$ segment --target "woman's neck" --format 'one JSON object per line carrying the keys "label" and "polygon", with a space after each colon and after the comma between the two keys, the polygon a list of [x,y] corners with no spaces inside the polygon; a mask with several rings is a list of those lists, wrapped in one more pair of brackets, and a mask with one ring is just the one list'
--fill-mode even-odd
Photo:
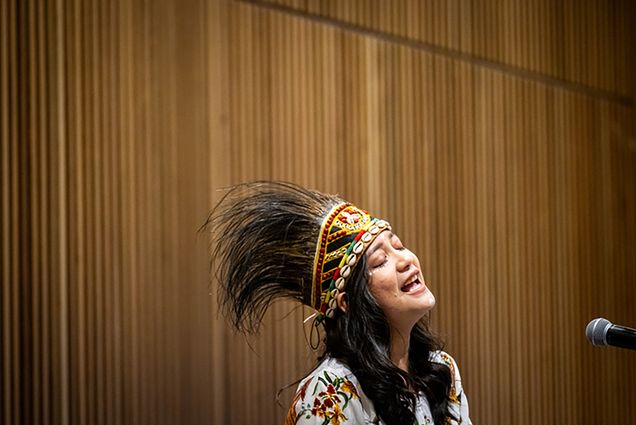
{"label": "woman's neck", "polygon": [[393,363],[399,368],[408,373],[409,355],[410,332],[406,333],[406,334],[393,330],[391,340],[391,348],[390,357]]}

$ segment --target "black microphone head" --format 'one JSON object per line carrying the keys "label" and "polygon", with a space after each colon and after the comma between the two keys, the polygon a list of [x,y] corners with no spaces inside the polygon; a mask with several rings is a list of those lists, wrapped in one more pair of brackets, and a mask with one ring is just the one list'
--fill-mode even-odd
{"label": "black microphone head", "polygon": [[607,346],[607,333],[612,325],[612,323],[606,319],[602,318],[598,318],[589,322],[586,328],[586,335],[591,344],[595,346]]}

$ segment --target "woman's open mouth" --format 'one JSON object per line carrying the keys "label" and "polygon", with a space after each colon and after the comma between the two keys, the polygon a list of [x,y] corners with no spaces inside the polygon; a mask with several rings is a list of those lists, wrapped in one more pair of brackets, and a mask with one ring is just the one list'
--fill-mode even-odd
{"label": "woman's open mouth", "polygon": [[417,292],[421,289],[425,289],[426,288],[423,282],[418,278],[412,281],[413,282],[408,283],[401,288],[401,291],[407,293],[413,293]]}

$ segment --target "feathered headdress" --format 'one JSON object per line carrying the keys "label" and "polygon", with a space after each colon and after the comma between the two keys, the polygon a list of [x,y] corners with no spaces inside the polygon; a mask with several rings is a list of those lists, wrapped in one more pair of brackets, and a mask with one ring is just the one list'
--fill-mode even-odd
{"label": "feathered headdress", "polygon": [[318,310],[318,319],[331,318],[337,309],[335,296],[346,288],[346,283],[368,246],[380,232],[391,227],[386,221],[373,218],[366,212],[336,196],[306,189],[290,183],[274,182],[253,182],[232,187],[211,213],[203,227],[212,233],[212,263],[219,285],[219,299],[226,315],[238,330],[250,333],[257,331],[267,308],[276,298],[289,298],[297,300]]}

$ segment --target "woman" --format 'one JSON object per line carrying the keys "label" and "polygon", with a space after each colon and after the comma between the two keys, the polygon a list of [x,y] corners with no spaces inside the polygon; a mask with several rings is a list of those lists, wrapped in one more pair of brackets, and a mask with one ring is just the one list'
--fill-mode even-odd
{"label": "woman", "polygon": [[220,285],[220,299],[225,313],[237,329],[246,332],[256,332],[267,308],[279,297],[291,298],[317,309],[313,327],[325,326],[324,352],[317,367],[300,384],[284,424],[423,424],[470,423],[467,400],[462,390],[460,375],[454,360],[440,349],[440,345],[430,333],[423,318],[435,304],[435,298],[425,284],[418,258],[404,246],[388,222],[373,217],[363,210],[335,196],[305,189],[289,183],[259,182],[236,186],[230,190],[211,214],[206,224],[213,234],[212,259]]}

